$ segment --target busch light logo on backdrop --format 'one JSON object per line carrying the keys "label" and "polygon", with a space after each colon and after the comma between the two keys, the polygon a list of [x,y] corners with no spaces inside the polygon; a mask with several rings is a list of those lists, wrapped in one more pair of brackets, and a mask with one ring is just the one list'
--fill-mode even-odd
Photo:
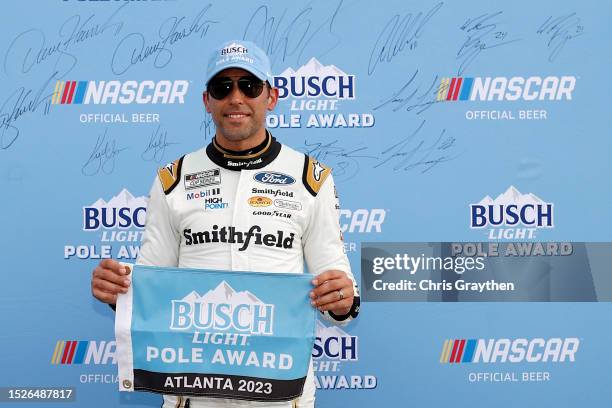
{"label": "busch light logo on backdrop", "polygon": [[100,228],[109,229],[113,229],[117,228],[122,229],[138,228],[140,229],[144,228],[145,217],[147,201],[147,197],[134,197],[125,187],[118,195],[113,197],[108,203],[101,198],[89,206],[83,207],[83,231],[90,231],[97,230]]}
{"label": "busch light logo on backdrop", "polygon": [[317,320],[317,335],[315,339],[312,356],[315,359],[325,358],[333,360],[350,361],[358,361],[358,351],[357,347],[358,339],[356,336],[351,336],[347,333],[337,326],[326,327],[323,323]]}
{"label": "busch light logo on backdrop", "polygon": [[356,99],[356,76],[345,73],[335,65],[324,65],[313,57],[304,65],[295,70],[291,66],[273,78],[273,86],[279,90],[279,101],[290,101],[289,109],[292,114],[268,114],[267,119],[267,127],[272,128],[357,128],[372,127],[374,123],[374,116],[370,113],[357,113],[343,110],[342,103]]}
{"label": "busch light logo on backdrop", "polygon": [[[120,193],[113,197],[107,202],[102,198],[87,206],[82,207],[82,230],[88,232],[100,232],[100,241],[105,244],[76,244],[65,245],[63,258],[68,259],[75,257],[81,259],[101,259],[105,258],[126,259],[135,259],[138,254],[139,246],[145,224],[147,200],[146,196],[134,197],[125,187]],[[120,243],[129,242],[133,245],[111,245],[116,242]]]}
{"label": "busch light logo on backdrop", "polygon": [[264,303],[253,294],[248,291],[236,292],[227,282],[223,281],[215,289],[210,290],[200,297],[195,291],[178,300],[172,300],[172,315],[169,328],[176,331],[199,330],[211,329],[251,335],[273,335],[274,305]]}
{"label": "busch light logo on backdrop", "polygon": [[322,321],[317,321],[316,327],[317,331],[312,353],[312,362],[315,373],[315,386],[319,389],[372,389],[377,387],[377,377],[374,375],[366,375],[349,372],[350,368],[354,368],[350,363],[358,361],[358,337],[349,334],[339,327],[334,325],[326,326]]}
{"label": "busch light logo on backdrop", "polygon": [[[289,97],[296,98],[313,98],[324,97],[338,99],[355,99],[355,76],[347,74],[333,65],[324,66],[314,57],[296,71],[289,67],[279,75],[274,77],[274,87],[279,89],[279,99],[284,99]],[[293,101],[292,106],[298,105],[297,101]]]}
{"label": "busch light logo on backdrop", "polygon": [[553,219],[554,205],[544,201],[532,193],[523,194],[511,185],[506,191],[493,200],[488,195],[479,202],[470,206],[470,228],[475,229],[489,228],[488,239],[536,239],[536,230],[554,227]]}

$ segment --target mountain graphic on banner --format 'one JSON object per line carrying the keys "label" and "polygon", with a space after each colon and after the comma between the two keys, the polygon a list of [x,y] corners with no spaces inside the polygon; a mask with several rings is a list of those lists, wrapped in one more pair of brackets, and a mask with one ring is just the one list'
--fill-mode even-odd
{"label": "mountain graphic on banner", "polygon": [[235,291],[226,281],[222,281],[215,289],[210,290],[200,297],[197,292],[193,291],[184,297],[182,300],[191,303],[212,303],[217,304],[224,303],[232,305],[240,305],[244,304],[255,305],[263,305],[264,303],[254,295],[248,291]]}

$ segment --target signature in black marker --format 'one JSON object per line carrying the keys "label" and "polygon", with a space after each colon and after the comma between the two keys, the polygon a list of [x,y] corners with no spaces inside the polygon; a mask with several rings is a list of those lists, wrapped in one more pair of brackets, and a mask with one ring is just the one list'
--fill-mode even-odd
{"label": "signature in black marker", "polygon": [[418,115],[424,112],[436,103],[441,102],[436,98],[440,90],[438,83],[440,78],[436,74],[431,82],[421,82],[417,83],[416,79],[420,71],[417,68],[414,72],[403,86],[389,97],[382,100],[380,104],[376,105],[373,110],[381,109],[389,106],[394,113],[400,110],[407,112],[414,111]]}
{"label": "signature in black marker", "polygon": [[[248,21],[243,34],[243,39],[259,43],[273,61],[277,60],[284,61],[289,57],[295,56],[298,64],[303,63],[303,56],[322,56],[335,48],[340,43],[340,38],[335,32],[335,26],[336,19],[343,5],[343,0],[340,0],[328,17],[318,15],[318,11],[310,6],[299,9],[293,18],[287,15],[289,10],[293,13],[293,9],[286,9],[278,16],[273,15],[267,6],[263,5],[257,8]],[[323,47],[323,51],[306,48],[310,46],[314,48]]]}
{"label": "signature in black marker", "polygon": [[379,34],[377,39],[371,52],[368,64],[368,75],[372,75],[376,68],[378,63],[391,62],[393,58],[406,49],[413,50],[418,46],[418,42],[431,18],[440,10],[444,3],[440,2],[430,9],[427,13],[419,12],[415,14],[409,13],[403,16],[396,14],[388,21]]}
{"label": "signature in black marker", "polygon": [[302,151],[306,154],[332,167],[334,176],[339,180],[347,180],[355,176],[360,171],[360,162],[365,159],[376,160],[377,157],[364,153],[368,149],[366,146],[349,149],[343,147],[338,144],[338,140],[324,143],[320,142],[310,142],[305,140]]}
{"label": "signature in black marker", "polygon": [[35,28],[29,29],[17,35],[11,42],[4,56],[3,67],[5,73],[16,72],[22,74],[27,74],[36,66],[54,60],[53,71],[58,71],[60,78],[72,70],[79,60],[72,51],[75,46],[86,43],[98,38],[108,30],[115,29],[111,32],[114,36],[118,35],[122,28],[124,23],[117,17],[127,4],[117,7],[104,21],[98,22],[95,12],[86,17],[76,14],[68,18],[59,26],[56,37],[49,41],[44,31]]}
{"label": "signature in black marker", "polygon": [[158,125],[152,133],[147,145],[147,146],[141,155],[141,158],[146,161],[155,161],[159,163],[162,161],[167,148],[172,145],[178,144],[177,142],[168,142],[168,132],[161,129],[161,125]]}
{"label": "signature in black marker", "polygon": [[399,171],[420,170],[421,175],[442,163],[448,162],[458,157],[458,153],[453,155],[456,140],[454,137],[446,135],[446,129],[442,129],[432,142],[427,140],[430,138],[422,135],[422,131],[427,121],[423,120],[415,130],[407,136],[390,146],[384,149],[381,153],[381,160],[372,167],[377,168],[387,165],[392,165],[392,171]]}
{"label": "signature in black marker", "polygon": [[550,54],[548,59],[550,62],[554,61],[565,46],[568,41],[584,34],[584,27],[580,19],[575,12],[567,15],[556,17],[549,16],[537,31],[537,34],[548,36],[547,46],[550,50]]}
{"label": "signature in black marker", "polygon": [[486,13],[473,18],[468,18],[464,24],[459,28],[469,35],[457,53],[457,59],[461,60],[457,75],[461,75],[469,66],[483,51],[488,50],[520,41],[519,39],[509,39],[509,32],[497,28],[499,23],[494,20],[504,12],[502,10],[494,13]]}
{"label": "signature in black marker", "polygon": [[19,128],[14,124],[25,115],[37,112],[42,105],[44,115],[49,114],[52,93],[46,93],[50,83],[56,78],[57,72],[54,72],[49,78],[44,81],[42,86],[36,91],[24,87],[20,87],[10,94],[0,107],[0,149],[5,150],[11,147],[19,137],[20,133]]}
{"label": "signature in black marker", "polygon": [[212,121],[212,117],[211,115],[207,113],[202,121],[200,125],[200,130],[205,132],[204,133],[204,140],[208,140],[210,138],[215,135],[216,129],[214,122]]}
{"label": "signature in black marker", "polygon": [[93,149],[81,170],[83,175],[92,176],[97,174],[101,171],[105,174],[111,174],[115,169],[117,158],[120,153],[127,148],[119,148],[115,139],[107,137],[107,133],[108,129],[105,129],[103,134],[98,136]]}
{"label": "signature in black marker", "polygon": [[172,47],[176,46],[181,41],[193,37],[204,38],[214,24],[219,22],[204,17],[213,4],[207,4],[191,21],[185,16],[172,16],[163,21],[158,30],[158,40],[149,43],[144,34],[138,32],[130,33],[120,40],[114,51],[111,62],[111,69],[114,74],[120,75],[126,72],[133,66],[146,61],[152,58],[154,68],[160,69],[168,65],[173,59]]}

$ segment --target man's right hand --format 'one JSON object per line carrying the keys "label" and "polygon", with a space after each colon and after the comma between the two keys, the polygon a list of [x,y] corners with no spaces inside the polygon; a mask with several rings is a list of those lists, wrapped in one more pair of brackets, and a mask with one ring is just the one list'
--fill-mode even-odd
{"label": "man's right hand", "polygon": [[100,262],[97,267],[93,270],[91,286],[93,296],[102,302],[110,304],[116,304],[118,294],[127,292],[130,282],[128,276],[130,273],[130,268],[121,264],[115,260],[109,259],[105,259]]}

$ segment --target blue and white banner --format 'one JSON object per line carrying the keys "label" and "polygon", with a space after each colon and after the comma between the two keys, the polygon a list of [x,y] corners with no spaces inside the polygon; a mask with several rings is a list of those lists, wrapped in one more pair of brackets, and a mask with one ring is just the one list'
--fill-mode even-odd
{"label": "blue and white banner", "polygon": [[133,268],[132,284],[128,292],[118,298],[115,326],[119,372],[119,387],[121,391],[148,391],[169,394],[219,397],[258,401],[287,401],[301,395],[308,369],[315,336],[316,310],[311,306],[308,296],[311,287],[309,275],[273,273],[229,272],[189,269],[150,267],[137,265]]}

